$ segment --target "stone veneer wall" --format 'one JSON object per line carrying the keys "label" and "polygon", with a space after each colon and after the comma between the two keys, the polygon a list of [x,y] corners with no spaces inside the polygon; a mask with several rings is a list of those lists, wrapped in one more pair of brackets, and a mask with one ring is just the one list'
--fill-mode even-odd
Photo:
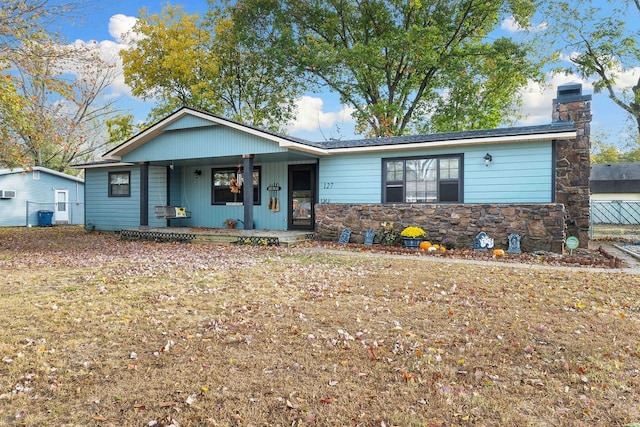
{"label": "stone veneer wall", "polygon": [[377,232],[380,228],[382,222],[394,222],[399,230],[407,226],[418,225],[427,232],[427,239],[433,242],[439,242],[445,237],[454,237],[459,247],[471,247],[472,240],[479,232],[484,231],[494,239],[496,248],[508,249],[508,235],[515,232],[521,236],[521,248],[525,253],[540,250],[562,253],[565,236],[565,210],[563,204],[325,204],[317,204],[315,208],[316,222],[316,239],[330,241],[337,241],[341,231],[346,228],[351,229],[351,243],[363,243],[365,230],[370,228]]}
{"label": "stone veneer wall", "polygon": [[555,158],[556,162],[555,185],[556,197],[555,202],[564,204],[566,211],[566,235],[579,237],[580,247],[588,248],[590,219],[590,149],[591,95],[581,95],[581,88],[578,95],[562,96],[562,88],[558,88],[558,98],[553,101],[553,121],[573,121],[576,127],[577,135],[576,140],[560,141],[555,141]]}

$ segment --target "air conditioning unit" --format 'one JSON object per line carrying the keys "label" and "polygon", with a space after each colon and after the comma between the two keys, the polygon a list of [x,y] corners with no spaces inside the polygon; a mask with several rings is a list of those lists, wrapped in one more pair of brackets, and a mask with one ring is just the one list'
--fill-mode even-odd
{"label": "air conditioning unit", "polygon": [[0,190],[0,198],[3,199],[8,199],[15,198],[16,196],[16,191],[12,190]]}

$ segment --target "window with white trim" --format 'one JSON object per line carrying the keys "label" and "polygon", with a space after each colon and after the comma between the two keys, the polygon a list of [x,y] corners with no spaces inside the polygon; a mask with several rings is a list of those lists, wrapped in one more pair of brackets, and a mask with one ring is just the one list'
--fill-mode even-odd
{"label": "window with white trim", "polygon": [[383,173],[383,203],[426,203],[449,202],[463,202],[462,187],[462,165],[463,155],[455,155],[383,159],[382,163]]}

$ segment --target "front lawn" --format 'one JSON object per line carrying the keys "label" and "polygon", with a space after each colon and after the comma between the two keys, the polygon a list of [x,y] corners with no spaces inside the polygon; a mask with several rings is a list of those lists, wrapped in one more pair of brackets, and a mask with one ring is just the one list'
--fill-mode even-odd
{"label": "front lawn", "polygon": [[311,246],[292,248],[127,242],[109,234],[91,233],[72,227],[0,229],[0,323],[0,425],[103,426],[304,426],[497,426],[622,426],[640,422],[640,277],[622,273],[485,264],[452,263],[427,257],[401,257],[375,253],[327,252]]}

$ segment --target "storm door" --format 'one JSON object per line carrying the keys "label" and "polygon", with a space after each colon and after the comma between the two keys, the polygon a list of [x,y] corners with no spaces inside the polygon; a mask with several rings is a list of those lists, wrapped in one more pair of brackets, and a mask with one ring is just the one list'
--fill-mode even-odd
{"label": "storm door", "polygon": [[69,216],[68,205],[69,207],[68,198],[68,190],[55,190],[55,223],[69,223]]}
{"label": "storm door", "polygon": [[289,167],[288,190],[289,188],[288,201],[288,228],[292,230],[313,230],[315,226],[314,207],[317,192],[316,185],[316,164],[312,165],[293,165]]}

